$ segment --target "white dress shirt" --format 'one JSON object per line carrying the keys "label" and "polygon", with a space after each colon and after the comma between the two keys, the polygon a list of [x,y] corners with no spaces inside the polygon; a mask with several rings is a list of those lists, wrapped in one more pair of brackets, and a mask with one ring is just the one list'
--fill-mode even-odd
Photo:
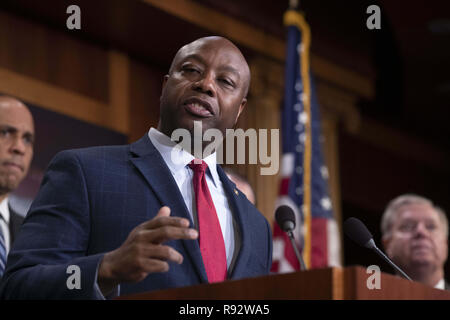
{"label": "white dress shirt", "polygon": [[[187,165],[195,158],[192,154],[182,149],[174,148],[176,143],[155,128],[151,128],[148,133],[149,138],[155,147],[159,152],[170,170],[182,195],[191,218],[196,228],[198,228],[198,224],[196,211],[195,194],[193,187],[193,171]],[[203,159],[208,164],[208,169],[206,172],[206,180],[218,217],[224,239],[227,259],[227,269],[232,261],[235,248],[235,233],[233,225],[233,217],[227,197],[221,181],[217,172],[217,168],[216,153],[214,153]]]}
{"label": "white dress shirt", "polygon": [[5,243],[6,251],[7,255],[10,249],[10,234],[9,227],[10,217],[10,213],[8,203],[8,198],[5,198],[0,204],[0,216],[1,214],[0,221],[0,227],[3,232]]}
{"label": "white dress shirt", "polygon": [[446,280],[442,279],[434,286],[434,288],[439,289],[445,290],[445,281]]}

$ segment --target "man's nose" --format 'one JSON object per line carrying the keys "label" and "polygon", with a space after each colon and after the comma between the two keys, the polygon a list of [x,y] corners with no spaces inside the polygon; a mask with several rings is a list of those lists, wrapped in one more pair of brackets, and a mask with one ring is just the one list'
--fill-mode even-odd
{"label": "man's nose", "polygon": [[22,138],[21,137],[17,137],[13,139],[11,146],[10,151],[15,154],[19,154],[21,155],[25,154],[26,148],[26,146]]}
{"label": "man's nose", "polygon": [[214,77],[211,73],[207,73],[196,82],[194,84],[194,90],[200,92],[204,93],[210,96],[210,97],[214,97],[216,93],[214,78]]}
{"label": "man's nose", "polygon": [[425,237],[429,235],[430,233],[425,224],[421,222],[417,224],[415,229],[414,231],[414,235],[417,237]]}

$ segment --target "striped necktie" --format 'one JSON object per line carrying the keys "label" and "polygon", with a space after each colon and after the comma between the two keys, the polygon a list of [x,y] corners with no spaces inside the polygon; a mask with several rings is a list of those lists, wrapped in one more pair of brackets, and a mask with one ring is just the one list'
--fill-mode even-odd
{"label": "striped necktie", "polygon": [[[5,270],[6,262],[6,257],[7,259],[6,252],[6,246],[2,228],[0,226],[0,278],[2,277]],[[1,216],[0,218],[1,220]]]}

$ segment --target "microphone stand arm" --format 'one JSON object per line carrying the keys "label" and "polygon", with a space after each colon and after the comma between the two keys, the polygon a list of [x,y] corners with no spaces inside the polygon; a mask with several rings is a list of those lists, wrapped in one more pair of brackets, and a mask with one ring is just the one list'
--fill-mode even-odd
{"label": "microphone stand arm", "polygon": [[306,266],[303,260],[302,256],[299,251],[295,242],[295,239],[292,231],[288,231],[287,233],[293,248],[295,252],[295,254],[300,264],[300,269],[301,271],[305,271],[306,270]]}
{"label": "microphone stand arm", "polygon": [[397,272],[398,273],[406,279],[412,281],[412,279],[402,270],[394,263],[393,263],[391,259],[386,256],[377,246],[374,246],[372,249],[381,257],[391,265]]}

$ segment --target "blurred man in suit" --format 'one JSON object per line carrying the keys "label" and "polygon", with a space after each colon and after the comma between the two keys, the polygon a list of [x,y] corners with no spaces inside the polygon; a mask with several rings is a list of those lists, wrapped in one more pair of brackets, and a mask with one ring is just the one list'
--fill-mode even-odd
{"label": "blurred man in suit", "polygon": [[253,205],[256,205],[256,199],[255,194],[252,187],[247,179],[229,167],[225,167],[224,170],[228,177],[236,186],[247,198]]}
{"label": "blurred man in suit", "polygon": [[174,131],[180,129],[193,133],[196,120],[201,122],[203,130],[217,129],[225,136],[226,128],[233,128],[245,105],[250,79],[249,67],[240,50],[228,40],[220,37],[209,37],[199,39],[181,48],[175,56],[168,74],[164,77],[160,105],[160,117],[157,129],[153,128],[137,142],[126,146],[109,146],[65,151],[55,156],[46,172],[38,195],[32,205],[9,257],[6,272],[0,285],[1,298],[24,299],[28,298],[39,299],[53,298],[62,299],[101,299],[107,295],[126,294],[269,274],[272,254],[271,228],[265,218],[236,188],[216,162],[216,153],[198,160],[186,150],[177,148],[171,138]]}
{"label": "blurred man in suit", "polygon": [[33,118],[27,107],[21,102],[14,98],[6,96],[0,96],[0,279],[4,271],[6,257],[23,221],[23,217],[13,210],[10,206],[8,200],[9,194],[14,191],[25,177],[29,169],[33,154],[34,130]]}
{"label": "blurred man in suit", "polygon": [[381,225],[383,244],[387,254],[390,258],[414,280],[439,289],[450,289],[444,278],[444,265],[447,259],[448,253],[448,221],[445,212],[434,204],[429,200],[423,197],[411,194],[406,194],[393,199],[388,205],[383,215]]}

